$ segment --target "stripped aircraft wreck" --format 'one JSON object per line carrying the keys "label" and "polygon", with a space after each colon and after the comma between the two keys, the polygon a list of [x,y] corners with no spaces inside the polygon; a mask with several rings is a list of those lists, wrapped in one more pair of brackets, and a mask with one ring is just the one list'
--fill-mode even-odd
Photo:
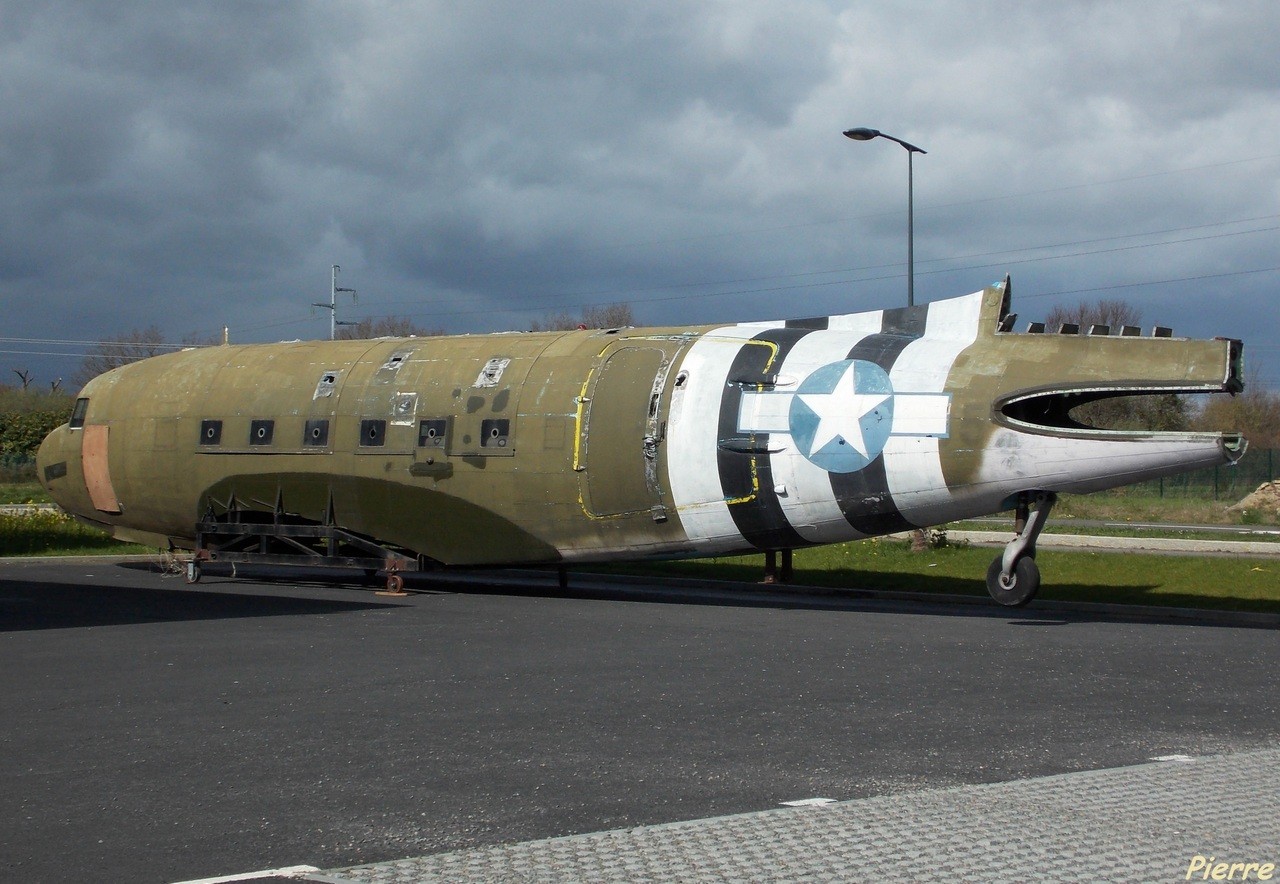
{"label": "stripped aircraft wreck", "polygon": [[62,508],[122,539],[194,553],[189,580],[204,562],[298,563],[376,568],[396,588],[403,570],[458,566],[552,565],[783,550],[871,537],[1004,511],[1014,512],[1016,535],[990,566],[987,589],[1002,605],[1026,604],[1039,586],[1035,543],[1058,494],[1091,492],[1238,460],[1246,445],[1239,433],[1137,432],[1089,427],[1071,417],[1075,406],[1102,398],[1153,393],[1233,393],[1242,390],[1240,341],[1175,339],[1167,330],[1093,328],[1083,335],[1034,323],[1018,332],[1007,280],[975,294],[913,307],[810,319],[725,325],[208,347],[159,356],[107,372],[84,387],[70,422],[50,433],[39,451],[39,478]]}

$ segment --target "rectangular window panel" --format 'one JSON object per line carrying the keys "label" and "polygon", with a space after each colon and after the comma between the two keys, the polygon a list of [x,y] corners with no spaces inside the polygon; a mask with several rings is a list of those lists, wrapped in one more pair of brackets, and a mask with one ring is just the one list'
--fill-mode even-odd
{"label": "rectangular window panel", "polygon": [[419,425],[418,446],[428,448],[444,448],[447,431],[447,419],[438,419],[420,420]]}
{"label": "rectangular window panel", "polygon": [[509,440],[510,419],[487,419],[482,421],[481,430],[481,446],[485,448],[506,448]]}
{"label": "rectangular window panel", "polygon": [[360,446],[367,447],[384,446],[386,430],[386,420],[380,419],[363,419],[361,423]]}
{"label": "rectangular window panel", "polygon": [[221,441],[222,425],[222,420],[201,420],[199,444],[213,446],[220,445]]}
{"label": "rectangular window panel", "polygon": [[249,445],[268,445],[272,444],[274,429],[274,420],[253,420],[251,423]]}
{"label": "rectangular window panel", "polygon": [[325,419],[307,420],[304,431],[303,445],[311,447],[324,447],[328,445],[329,435],[329,420]]}

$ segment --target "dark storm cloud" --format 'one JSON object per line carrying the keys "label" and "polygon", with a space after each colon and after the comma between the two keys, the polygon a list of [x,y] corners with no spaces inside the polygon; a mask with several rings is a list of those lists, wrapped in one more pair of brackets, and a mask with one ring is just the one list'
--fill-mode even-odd
{"label": "dark storm cloud", "polygon": [[343,264],[343,282],[362,291],[357,315],[399,314],[457,331],[522,327],[548,310],[626,299],[646,322],[710,321],[878,307],[902,297],[905,155],[890,142],[856,144],[838,136],[849,125],[877,126],[929,149],[916,163],[918,293],[928,299],[967,292],[1012,270],[1027,313],[1047,312],[1055,293],[1094,288],[1143,303],[1149,321],[1173,321],[1189,332],[1275,338],[1274,273],[1142,289],[1105,287],[1274,266],[1277,236],[1241,221],[1280,215],[1276,12],[1266,3],[900,3],[264,3],[169,4],[9,3],[0,12],[0,268],[8,336],[95,338],[157,323],[175,338],[229,324],[237,340],[323,335],[328,325],[307,306],[327,295],[330,263]]}

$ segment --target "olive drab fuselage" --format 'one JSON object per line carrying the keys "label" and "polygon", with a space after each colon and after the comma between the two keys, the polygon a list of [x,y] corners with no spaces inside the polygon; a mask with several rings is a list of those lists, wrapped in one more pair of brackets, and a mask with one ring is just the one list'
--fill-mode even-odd
{"label": "olive drab fuselage", "polygon": [[1067,416],[1071,403],[1113,393],[1239,390],[1240,344],[1122,333],[1085,335],[1014,332],[1007,282],[967,296],[920,306],[805,320],[730,325],[207,347],[159,356],[105,373],[84,387],[73,420],[49,434],[39,453],[39,478],[62,508],[121,537],[179,549],[192,549],[199,520],[246,512],[285,514],[296,523],[330,524],[442,565],[548,564],[625,558],[684,557],[845,541],[1009,509],[1027,492],[1087,492],[1236,460],[1244,446],[1237,435],[1217,433],[1131,433],[1082,427]]}

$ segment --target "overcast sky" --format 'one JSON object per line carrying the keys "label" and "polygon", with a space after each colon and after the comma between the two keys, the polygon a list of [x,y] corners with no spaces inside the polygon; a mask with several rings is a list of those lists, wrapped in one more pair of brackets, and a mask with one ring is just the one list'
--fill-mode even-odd
{"label": "overcast sky", "polygon": [[340,319],[396,315],[455,333],[521,329],[549,313],[622,300],[644,324],[721,322],[875,309],[905,302],[907,152],[889,141],[855,142],[840,136],[850,126],[875,127],[927,149],[915,158],[917,301],[962,295],[1012,273],[1015,309],[1025,321],[1081,299],[1123,298],[1180,334],[1242,337],[1267,386],[1280,389],[1280,8],[1271,0],[1223,2],[915,2],[522,0],[518,3],[348,2],[95,3],[5,0],[0,22],[0,367],[32,369],[40,383],[76,372],[83,348],[48,342],[97,340],[154,324],[172,339],[217,336],[225,323],[234,342],[326,337],[330,276],[335,262],[360,302],[341,301]]}

